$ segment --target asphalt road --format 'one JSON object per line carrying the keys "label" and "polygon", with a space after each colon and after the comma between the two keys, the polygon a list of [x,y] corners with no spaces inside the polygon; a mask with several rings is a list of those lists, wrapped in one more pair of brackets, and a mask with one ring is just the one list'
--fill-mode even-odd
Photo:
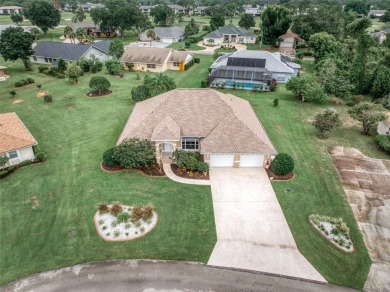
{"label": "asphalt road", "polygon": [[213,267],[197,263],[169,261],[129,260],[117,260],[113,261],[99,262],[74,266],[33,275],[0,287],[0,291],[95,291],[114,292],[127,291],[159,292],[168,291],[176,292],[183,291],[221,291],[225,292],[234,291],[312,291],[320,292],[328,291],[355,291],[347,288],[323,283],[319,283],[273,275],[222,268]]}

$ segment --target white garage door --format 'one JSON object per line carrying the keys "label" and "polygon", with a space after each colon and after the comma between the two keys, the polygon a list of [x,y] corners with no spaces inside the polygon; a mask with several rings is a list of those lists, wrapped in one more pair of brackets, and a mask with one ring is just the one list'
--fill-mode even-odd
{"label": "white garage door", "polygon": [[160,42],[161,41],[163,43],[169,43],[169,44],[173,43],[173,39],[171,38],[161,38]]}
{"label": "white garage door", "polygon": [[263,167],[264,161],[264,155],[258,154],[241,154],[240,157],[240,167]]}
{"label": "white garage door", "polygon": [[210,166],[213,167],[233,167],[234,165],[234,154],[211,154],[211,159]]}

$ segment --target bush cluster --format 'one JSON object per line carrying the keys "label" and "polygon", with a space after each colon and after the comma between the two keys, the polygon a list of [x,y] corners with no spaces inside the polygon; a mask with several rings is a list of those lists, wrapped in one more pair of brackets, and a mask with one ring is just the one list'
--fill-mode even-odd
{"label": "bush cluster", "polygon": [[184,69],[187,70],[194,65],[195,62],[193,58],[192,60],[191,60],[187,63],[185,64]]}
{"label": "bush cluster", "polygon": [[109,89],[111,85],[107,78],[106,78],[102,76],[95,76],[90,79],[89,87],[95,92],[100,92],[98,93],[105,91]]}
{"label": "bush cluster", "polygon": [[195,57],[194,60],[195,63],[200,63],[200,58],[199,57]]}
{"label": "bush cluster", "polygon": [[208,81],[206,80],[202,80],[201,83],[201,88],[207,88],[208,84]]}
{"label": "bush cluster", "polygon": [[276,156],[272,161],[270,166],[272,171],[277,175],[285,175],[291,173],[294,169],[294,161],[292,157],[289,154],[285,153],[280,153],[276,155]]}
{"label": "bush cluster", "polygon": [[197,152],[192,152],[181,150],[176,150],[173,154],[173,159],[176,164],[180,167],[185,167],[186,169],[194,171],[207,172],[209,171],[209,167],[208,163],[202,161],[201,158],[200,154]]}
{"label": "bush cluster", "polygon": [[103,163],[108,166],[112,166],[120,164],[115,160],[114,155],[114,147],[113,147],[106,150],[103,155]]}
{"label": "bush cluster", "polygon": [[103,66],[103,63],[98,60],[93,60],[81,58],[81,59],[77,61],[77,65],[81,68],[83,72],[90,72],[95,73],[102,70]]}
{"label": "bush cluster", "polygon": [[113,159],[119,163],[122,167],[131,168],[141,169],[148,165],[154,164],[156,163],[155,156],[155,152],[154,148],[152,144],[149,140],[142,140],[135,138],[130,139],[126,139],[119,145],[114,148]]}
{"label": "bush cluster", "polygon": [[39,66],[38,69],[39,72],[46,75],[54,77],[61,79],[65,78],[66,77],[64,73],[60,71],[57,67],[50,67],[50,68],[46,66]]}
{"label": "bush cluster", "polygon": [[24,86],[29,84],[33,84],[35,82],[33,78],[28,77],[28,78],[20,80],[20,81],[15,82],[15,87],[19,87]]}
{"label": "bush cluster", "polygon": [[388,154],[390,154],[390,136],[388,135],[377,135],[375,139],[376,143],[381,150]]}
{"label": "bush cluster", "polygon": [[122,66],[119,61],[115,60],[107,60],[105,64],[107,70],[110,75],[119,75],[122,69]]}
{"label": "bush cluster", "polygon": [[49,103],[53,101],[52,95],[48,93],[45,93],[44,97],[44,101],[45,103]]}

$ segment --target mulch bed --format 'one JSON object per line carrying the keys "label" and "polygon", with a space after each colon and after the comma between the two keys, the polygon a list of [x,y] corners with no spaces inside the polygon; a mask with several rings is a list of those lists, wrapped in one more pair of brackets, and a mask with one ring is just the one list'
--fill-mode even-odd
{"label": "mulch bed", "polygon": [[112,93],[112,90],[108,90],[110,89],[104,91],[98,92],[92,91],[87,93],[86,95],[89,97],[91,97],[104,96]]}
{"label": "mulch bed", "polygon": [[[208,171],[206,175],[202,172],[194,171],[187,171],[184,169],[179,167],[175,164],[171,164],[171,168],[174,173],[178,176],[184,178],[191,179],[210,180],[209,173]],[[191,174],[192,172],[192,176]]]}
{"label": "mulch bed", "polygon": [[292,172],[286,175],[278,175],[274,174],[270,168],[266,169],[268,176],[271,180],[278,181],[287,181],[293,179],[295,176],[294,172]]}
{"label": "mulch bed", "polygon": [[[152,164],[154,165],[150,165],[149,168],[144,168],[139,170],[143,173],[148,176],[166,176],[162,168],[160,172],[160,168],[158,164]],[[105,165],[102,161],[100,165],[103,170],[107,172],[118,172],[126,170],[128,170],[129,169],[118,165],[111,166]],[[138,170],[140,169],[135,169]]]}

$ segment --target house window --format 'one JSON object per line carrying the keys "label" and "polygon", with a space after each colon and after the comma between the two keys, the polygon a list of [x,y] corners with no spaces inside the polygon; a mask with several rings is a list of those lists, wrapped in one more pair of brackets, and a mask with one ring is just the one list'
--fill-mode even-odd
{"label": "house window", "polygon": [[285,81],[285,74],[277,74],[277,81]]}
{"label": "house window", "polygon": [[182,149],[185,150],[198,150],[199,148],[199,138],[189,137],[183,137],[182,140]]}
{"label": "house window", "polygon": [[179,62],[173,62],[173,66],[175,67],[179,67]]}
{"label": "house window", "polygon": [[156,65],[154,64],[147,64],[147,68],[151,69],[155,69],[156,67]]}
{"label": "house window", "polygon": [[35,56],[33,56],[33,60],[36,61],[37,61],[37,57]]}
{"label": "house window", "polygon": [[11,152],[8,152],[10,160],[11,159],[18,158],[18,156],[17,151],[10,151]]}
{"label": "house window", "polygon": [[45,57],[45,62],[48,63],[49,62],[47,57],[46,59]]}

